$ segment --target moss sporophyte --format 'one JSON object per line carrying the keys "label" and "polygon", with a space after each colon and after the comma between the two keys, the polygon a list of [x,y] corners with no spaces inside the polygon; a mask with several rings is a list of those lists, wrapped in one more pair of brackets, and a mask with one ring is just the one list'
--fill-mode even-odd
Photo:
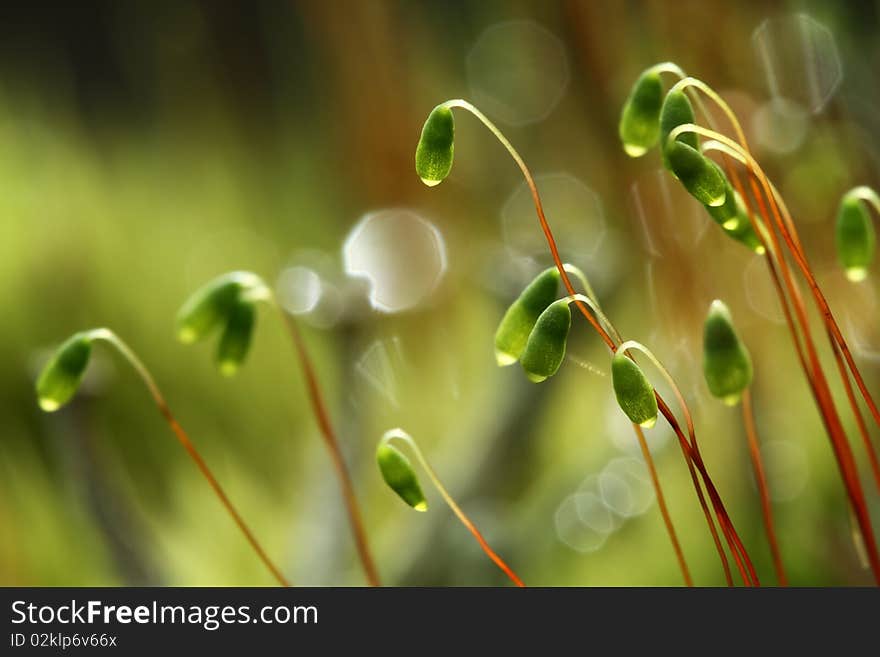
{"label": "moss sporophyte", "polygon": [[[502,144],[520,169],[530,190],[539,222],[567,297],[563,303],[551,302],[543,312],[549,311],[547,327],[553,329],[546,333],[542,330],[536,335],[535,352],[527,349],[533,330],[522,347],[525,331],[532,322],[537,330],[541,314],[534,319],[535,311],[527,314],[520,305],[504,316],[516,329],[508,336],[504,319],[499,330],[502,335],[500,348],[496,331],[496,358],[501,365],[508,365],[520,359],[528,376],[534,381],[544,381],[557,370],[564,357],[566,326],[570,319],[566,312],[570,303],[574,304],[613,353],[621,342],[619,336],[601,312],[590,290],[587,295],[578,294],[560,257],[554,236],[547,220],[536,184],[523,159],[497,127],[481,112],[466,100],[456,99],[440,104],[439,108],[464,110],[476,117]],[[749,585],[759,584],[750,560],[736,532],[699,452],[693,430],[685,435],[681,424],[663,400],[657,395],[658,411],[663,414],[678,437],[696,491],[723,563],[728,584],[732,583],[725,554],[718,541],[715,526],[701,487],[705,485],[717,522],[732,553],[744,582]],[[692,582],[665,505],[660,507],[686,583]],[[431,152],[432,144],[423,139],[417,145],[417,160]],[[454,143],[454,132],[449,122],[443,148]],[[633,425],[642,445],[641,426]],[[432,187],[443,178],[438,176],[428,181]],[[708,200],[713,203],[719,202],[713,198]],[[655,489],[660,489],[655,478]],[[444,176],[450,172],[444,169]]]}
{"label": "moss sporophyte", "polygon": [[409,506],[417,511],[425,512],[429,507],[411,462],[391,441],[397,440],[410,448],[416,459],[446,503],[460,521],[474,537],[484,552],[513,583],[520,587],[525,586],[520,578],[488,544],[480,532],[455,501],[440,480],[436,472],[427,460],[414,439],[402,429],[394,428],[385,432],[378,443],[376,453],[376,461],[382,477],[388,486]]}
{"label": "moss sporophyte", "polygon": [[787,579],[775,532],[769,488],[759,444],[750,391],[753,375],[752,361],[748,350],[736,331],[730,311],[722,301],[714,300],[711,304],[704,323],[703,338],[703,369],[704,377],[711,394],[729,406],[741,403],[743,420],[751,460],[761,499],[762,515],[779,586],[787,586]]}
{"label": "moss sporophyte", "polygon": [[[688,76],[675,64],[663,63],[647,71],[671,73],[679,79],[668,92],[656,116],[660,149],[664,161],[692,195],[705,205],[711,217],[727,235],[766,258],[767,270],[780,301],[791,341],[826,429],[861,537],[876,582],[880,583],[880,556],[855,458],[844,424],[829,385],[796,275],[800,275],[812,298],[825,333],[877,486],[880,492],[880,462],[860,410],[852,382],[879,428],[880,411],[871,395],[810,266],[791,214],[784,200],[752,154],[738,118],[722,97],[703,81]],[[875,239],[865,203],[880,209],[876,194],[863,187],[845,194],[838,215],[835,234],[839,261],[850,280],[864,279],[873,257]],[[640,74],[622,111],[620,133],[624,152],[630,155],[645,155],[650,140],[634,141],[651,131],[623,124],[655,121],[656,102],[651,99],[657,90],[646,92],[639,87],[656,84]],[[732,129],[733,138],[722,133],[703,103],[704,98],[717,107]],[[697,124],[694,106],[710,127]],[[710,152],[720,156],[720,166],[706,157]],[[743,380],[746,367],[740,362],[737,378]],[[717,192],[719,175],[724,183],[724,194]],[[747,387],[743,394],[743,407],[749,406]],[[723,385],[716,377],[712,385]]]}
{"label": "moss sporophyte", "polygon": [[172,414],[164,397],[147,368],[127,344],[107,328],[99,328],[77,333],[62,344],[46,364],[36,382],[36,391],[39,405],[45,411],[54,413],[70,401],[78,389],[90,359],[94,342],[102,342],[113,347],[136,372],[148,390],[163,417],[180,443],[194,462],[227,512],[233,520],[259,558],[265,565],[280,585],[289,586],[288,582],[263,549],[230,500],[188,436]]}
{"label": "moss sporophyte", "polygon": [[238,271],[221,275],[210,281],[196,291],[182,306],[177,317],[177,336],[184,344],[204,340],[222,327],[215,359],[222,374],[232,377],[244,362],[249,351],[256,320],[256,304],[264,301],[280,316],[291,339],[307,386],[312,411],[330,455],[339,484],[361,565],[368,582],[373,586],[379,586],[380,580],[369,545],[354,487],[340,448],[309,353],[294,319],[280,308],[270,287],[256,273]]}

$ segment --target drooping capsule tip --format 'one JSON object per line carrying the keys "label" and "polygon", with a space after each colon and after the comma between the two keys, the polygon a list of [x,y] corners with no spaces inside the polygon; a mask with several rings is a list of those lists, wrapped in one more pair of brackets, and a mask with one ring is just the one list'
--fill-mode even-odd
{"label": "drooping capsule tip", "polygon": [[633,158],[638,158],[642,156],[646,153],[648,149],[640,145],[625,143],[623,145],[624,152],[629,156]]}
{"label": "drooping capsule tip", "polygon": [[197,339],[197,333],[189,327],[184,326],[180,328],[177,332],[177,337],[178,341],[184,344],[190,344],[194,343]]}
{"label": "drooping capsule tip", "polygon": [[639,424],[642,428],[649,429],[655,426],[657,420],[657,416],[648,419],[644,421]]}
{"label": "drooping capsule tip", "polygon": [[438,179],[434,180],[425,178],[420,178],[420,179],[425,185],[429,187],[433,187],[439,185],[442,181],[442,179]]}
{"label": "drooping capsule tip", "polygon": [[735,406],[740,402],[742,395],[740,392],[735,394],[727,395],[722,398],[722,403],[726,405],[731,407]]}
{"label": "drooping capsule tip", "polygon": [[756,254],[760,255],[764,255],[766,252],[766,248],[762,245],[758,244],[760,245],[755,246],[754,251]]}
{"label": "drooping capsule tip", "polygon": [[219,370],[223,376],[230,377],[234,376],[237,372],[239,368],[239,363],[235,361],[231,360],[223,360],[218,363]]}
{"label": "drooping capsule tip", "polygon": [[728,318],[730,316],[730,312],[727,306],[724,302],[719,299],[714,299],[710,305],[710,313],[721,313]]}
{"label": "drooping capsule tip", "polygon": [[720,194],[711,198],[707,204],[711,207],[719,207],[724,205],[726,198],[726,194],[723,190]]}
{"label": "drooping capsule tip", "polygon": [[733,218],[729,219],[722,224],[722,229],[729,231],[734,231],[740,227],[740,220],[738,216]]}
{"label": "drooping capsule tip", "polygon": [[496,362],[499,367],[505,367],[513,364],[517,362],[518,358],[511,354],[496,349],[495,354]]}
{"label": "drooping capsule tip", "polygon": [[51,398],[45,397],[41,397],[38,399],[38,403],[41,409],[46,412],[53,412],[59,409],[62,405],[56,400]]}
{"label": "drooping capsule tip", "polygon": [[537,384],[545,381],[548,377],[544,375],[541,375],[529,372],[525,372],[527,379],[532,382]]}
{"label": "drooping capsule tip", "polygon": [[863,267],[850,267],[845,270],[845,274],[848,280],[852,282],[861,282],[865,280],[868,276],[868,272],[867,268]]}
{"label": "drooping capsule tip", "polygon": [[428,508],[428,505],[426,501],[422,501],[417,503],[412,507],[412,508],[417,511],[422,512],[426,512]]}

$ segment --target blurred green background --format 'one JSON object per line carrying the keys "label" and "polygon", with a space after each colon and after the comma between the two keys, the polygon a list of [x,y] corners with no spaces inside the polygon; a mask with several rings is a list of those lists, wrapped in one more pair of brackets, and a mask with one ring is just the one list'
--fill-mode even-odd
{"label": "blurred green background", "polygon": [[[115,354],[100,348],[76,402],[52,416],[38,412],[32,382],[48,351],[75,330],[108,325],[148,363],[176,414],[272,556],[296,585],[361,585],[363,581],[333,472],[310,410],[297,362],[279,318],[263,308],[249,362],[233,380],[216,373],[209,346],[185,347],[174,338],[174,313],[192,289],[230,269],[253,270],[277,285],[281,301],[299,316],[349,462],[382,579],[396,585],[494,585],[507,583],[431,488],[428,514],[413,513],[385,487],[374,465],[374,446],[385,429],[401,425],[416,438],[446,484],[493,545],[529,585],[678,585],[682,581],[630,429],[612,398],[608,352],[585,322],[575,317],[568,361],[556,377],[538,386],[527,383],[518,366],[498,369],[491,338],[505,307],[549,258],[517,168],[482,125],[458,113],[456,166],[446,183],[429,191],[414,174],[412,159],[421,124],[431,107],[448,98],[469,98],[496,120],[536,173],[564,257],[588,271],[605,308],[625,336],[648,344],[674,373],[693,408],[705,460],[764,582],[774,581],[740,415],[710,398],[700,375],[700,330],[707,304],[717,296],[728,302],[756,363],[755,406],[772,491],[780,545],[793,585],[866,585],[872,579],[859,563],[841,481],[760,259],[725,237],[663,173],[656,153],[635,161],[622,154],[616,120],[631,83],[643,68],[670,59],[719,90],[740,113],[758,158],[789,201],[808,253],[872,391],[880,391],[877,270],[860,286],[844,280],[831,249],[836,203],[847,188],[880,183],[878,3],[819,2],[406,1],[213,3],[178,2],[26,4],[0,9],[0,266],[4,275],[0,352],[0,585],[269,585],[273,583],[164,424],[140,383]],[[722,572],[678,449],[664,425],[647,433],[674,520],[697,584],[723,585]],[[877,522],[880,504],[865,467],[863,481]],[[347,275],[356,259],[374,280]]]}

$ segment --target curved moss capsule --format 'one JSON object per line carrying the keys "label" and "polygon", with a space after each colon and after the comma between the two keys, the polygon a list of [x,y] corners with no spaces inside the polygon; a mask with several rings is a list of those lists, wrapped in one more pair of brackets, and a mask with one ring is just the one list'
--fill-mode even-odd
{"label": "curved moss capsule", "polygon": [[528,378],[533,382],[538,383],[555,374],[561,365],[565,355],[567,339],[571,324],[571,312],[566,298],[552,303],[542,312],[529,336],[526,346],[521,355],[521,364]]}
{"label": "curved moss capsule", "polygon": [[415,154],[415,162],[416,172],[424,183],[429,186],[435,186],[447,177],[452,167],[454,154],[454,120],[452,110],[441,104],[433,109],[424,124]]}
{"label": "curved moss capsule", "polygon": [[838,261],[844,269],[848,279],[855,282],[864,280],[867,276],[868,269],[873,259],[876,248],[876,236],[869,212],[863,201],[856,197],[847,195],[843,198],[838,211],[835,233]]}
{"label": "curved moss capsule", "polygon": [[748,351],[736,333],[729,310],[725,304],[719,300],[714,300],[711,305],[704,326],[703,351],[703,370],[705,379],[712,395],[730,405],[738,403],[744,390],[750,385],[753,377],[752,363]]}
{"label": "curved moss capsule", "polygon": [[658,72],[649,69],[641,74],[633,86],[623,108],[619,125],[619,134],[625,152],[631,157],[640,157],[658,142],[660,131],[659,121],[663,97],[662,81]]}
{"label": "curved moss capsule", "polygon": [[556,267],[543,271],[527,286],[505,313],[496,331],[494,340],[496,360],[499,366],[507,366],[517,361],[525,348],[530,334],[542,312],[557,298],[560,276]]}
{"label": "curved moss capsule", "polygon": [[[742,211],[736,222],[724,228],[724,232],[733,239],[739,242],[757,254],[762,256],[766,250],[759,237],[755,231],[748,217],[747,212],[743,206]],[[735,192],[738,198],[738,193]]]}
{"label": "curved moss capsule", "polygon": [[712,219],[720,226],[725,229],[738,227],[740,222],[740,205],[741,199],[735,191],[727,177],[715,163],[709,161],[722,177],[725,185],[725,197],[724,202],[720,205],[714,206],[704,205]]}
{"label": "curved moss capsule", "polygon": [[637,364],[632,360],[623,354],[618,352],[612,358],[612,379],[614,391],[619,405],[622,410],[632,422],[647,428],[652,427],[656,422],[658,415],[658,407],[653,387]]}
{"label": "curved moss capsule", "polygon": [[403,501],[416,510],[423,512],[427,510],[427,502],[410,461],[403,453],[392,445],[383,442],[378,446],[376,454],[377,463],[384,481]]}
{"label": "curved moss capsule", "polygon": [[247,356],[251,341],[256,314],[254,303],[246,300],[237,300],[229,312],[227,322],[218,344],[217,355],[217,360],[221,373],[228,377],[234,375]]}
{"label": "curved moss capsule", "polygon": [[723,205],[726,198],[726,181],[725,177],[714,163],[697,150],[686,144],[679,141],[674,141],[667,146],[665,152],[668,159],[669,167],[691,195],[705,205],[714,207]]}
{"label": "curved moss capsule", "polygon": [[[661,108],[659,123],[660,143],[663,162],[667,168],[671,168],[668,160],[667,151],[668,146],[667,141],[668,136],[673,129],[682,124],[695,124],[696,120],[693,108],[685,93],[680,90],[672,90],[666,95]],[[695,150],[699,150],[699,144],[697,134],[688,132],[678,136],[676,140],[690,146]]]}
{"label": "curved moss capsule", "polygon": [[79,386],[90,359],[92,344],[91,338],[85,333],[77,333],[64,342],[56,351],[42,370],[36,382],[36,391],[38,402],[42,410],[49,412],[56,411],[70,400],[76,392]]}
{"label": "curved moss capsule", "polygon": [[224,324],[240,296],[242,291],[261,284],[259,277],[249,272],[232,272],[217,277],[200,288],[190,296],[177,314],[177,337],[181,342],[190,343],[206,338],[216,329]]}
{"label": "curved moss capsule", "polygon": [[749,219],[747,210],[741,196],[732,186],[719,167],[713,161],[713,165],[723,177],[725,182],[725,199],[723,204],[719,206],[704,205],[711,218],[720,225],[726,234],[733,239],[743,244],[751,250],[759,254],[763,254],[765,250]]}

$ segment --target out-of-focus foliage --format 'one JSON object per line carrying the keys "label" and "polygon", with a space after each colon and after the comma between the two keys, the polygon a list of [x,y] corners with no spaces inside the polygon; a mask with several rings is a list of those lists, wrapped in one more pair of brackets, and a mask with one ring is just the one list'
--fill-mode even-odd
{"label": "out-of-focus foliage", "polygon": [[[859,286],[848,282],[834,257],[834,219],[840,195],[857,184],[878,185],[880,76],[877,8],[868,3],[796,2],[422,2],[402,1],[326,2],[175,2],[24,5],[0,10],[0,266],[4,312],[0,335],[0,585],[269,585],[269,577],[176,442],[136,377],[106,350],[96,352],[74,402],[55,414],[42,414],[34,397],[34,379],[53,348],[78,329],[109,325],[150,366],[170,405],[267,549],[295,584],[363,584],[332,467],[313,418],[292,347],[277,317],[261,314],[247,360],[232,379],[218,376],[207,344],[188,348],[176,340],[175,313],[192,291],[223,271],[249,270],[278,285],[281,305],[297,310],[330,405],[383,579],[392,584],[504,585],[504,577],[428,488],[429,514],[415,514],[394,498],[375,465],[375,443],[388,427],[406,426],[453,495],[527,585],[676,585],[682,582],[628,422],[614,400],[608,350],[575,312],[563,368],[538,387],[495,362],[493,335],[505,310],[533,276],[551,264],[534,214],[501,211],[522,186],[519,171],[485,129],[465,113],[456,117],[456,165],[442,186],[428,190],[414,172],[413,155],[427,112],[449,97],[479,101],[536,171],[576,190],[544,198],[565,259],[587,271],[605,311],[624,336],[647,344],[675,376],[693,410],[704,459],[764,581],[773,579],[739,411],[713,402],[701,374],[701,333],[705,308],[716,297],[729,304],[754,365],[753,395],[783,557],[792,583],[810,585],[868,583],[858,558],[839,474],[759,256],[732,242],[663,169],[657,151],[632,160],[620,149],[619,110],[640,70],[669,59],[721,92],[739,112],[759,160],[789,202],[809,257],[873,392],[880,395],[880,327],[876,267]],[[722,584],[722,572],[677,446],[662,421],[647,433],[670,509],[697,584]],[[369,281],[346,276],[342,249],[349,231],[368,213],[381,210],[393,237],[372,242],[381,261],[409,267],[413,274],[371,284],[419,285],[420,301],[395,314],[370,307]],[[788,41],[809,44],[802,60],[786,56]],[[878,494],[864,479],[876,523]],[[792,81],[811,81],[803,96]],[[570,200],[596,197],[590,208]]]}

